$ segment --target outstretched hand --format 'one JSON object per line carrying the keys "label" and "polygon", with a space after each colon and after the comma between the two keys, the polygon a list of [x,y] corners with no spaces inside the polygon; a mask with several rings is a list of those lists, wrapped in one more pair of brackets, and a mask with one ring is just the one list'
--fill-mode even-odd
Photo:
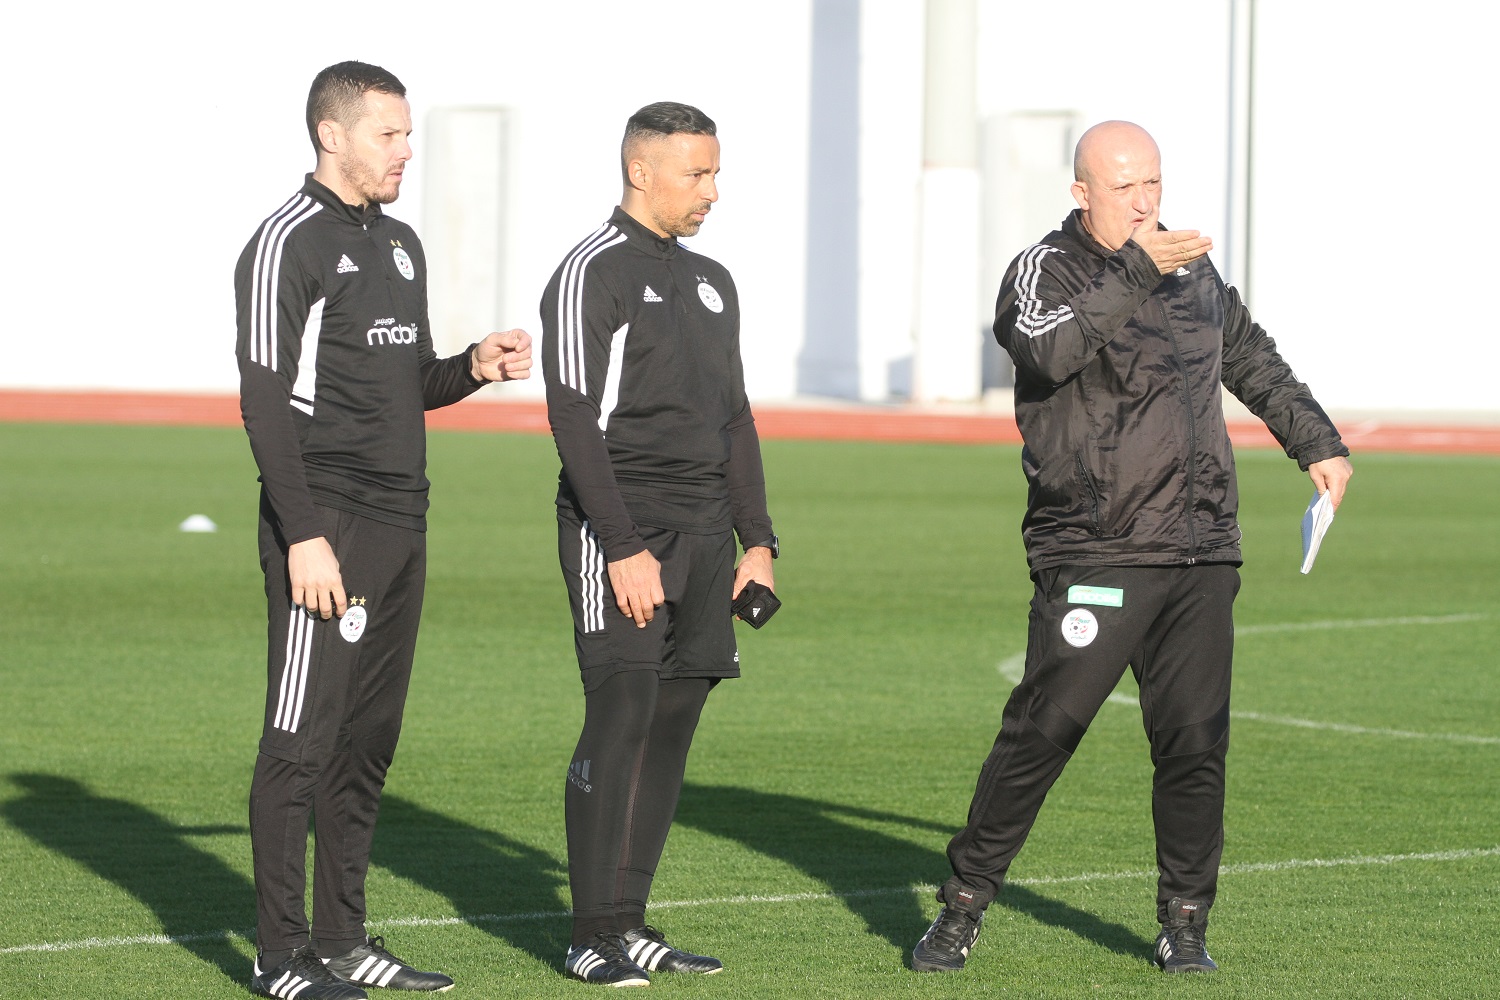
{"label": "outstretched hand", "polygon": [[519,328],[503,332],[491,332],[473,349],[471,371],[475,378],[495,382],[528,379],[532,363],[532,337],[525,331]]}
{"label": "outstretched hand", "polygon": [[1158,229],[1159,206],[1155,206],[1130,237],[1151,256],[1161,274],[1166,275],[1207,254],[1212,248],[1212,240],[1196,230],[1183,230],[1175,231]]}

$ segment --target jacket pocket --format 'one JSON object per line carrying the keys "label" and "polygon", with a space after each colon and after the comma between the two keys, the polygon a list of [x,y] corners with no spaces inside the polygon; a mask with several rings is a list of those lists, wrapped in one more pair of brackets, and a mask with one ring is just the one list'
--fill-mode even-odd
{"label": "jacket pocket", "polygon": [[1083,491],[1083,499],[1088,503],[1091,533],[1097,537],[1103,535],[1100,493],[1083,457],[1082,454],[1075,454],[1075,461],[1079,478]]}

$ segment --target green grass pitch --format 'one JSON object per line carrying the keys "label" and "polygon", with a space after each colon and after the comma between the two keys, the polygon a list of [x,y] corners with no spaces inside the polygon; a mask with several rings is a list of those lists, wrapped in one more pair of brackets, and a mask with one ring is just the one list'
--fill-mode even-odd
{"label": "green grass pitch", "polygon": [[[1154,893],[1146,740],[1133,707],[1108,703],[1050,798],[963,974],[918,977],[904,963],[935,909],[930,886],[947,876],[943,846],[961,821],[1024,644],[1028,583],[1018,534],[1025,493],[1016,448],[772,442],[764,446],[773,511],[784,546],[777,587],[786,609],[761,633],[739,626],[744,675],[709,699],[651,916],[677,942],[724,958],[727,972],[704,980],[656,976],[651,993],[700,997],[1480,997],[1500,995],[1500,586],[1500,460],[1358,454],[1351,492],[1311,576],[1300,576],[1298,524],[1311,487],[1290,461],[1264,450],[1240,453],[1246,559],[1240,600],[1225,869],[1209,937],[1221,974],[1168,981],[1149,967]],[[254,541],[255,473],[239,430],[0,425],[0,693],[0,995],[7,997],[245,997],[253,912],[245,800],[262,710],[264,622]],[[561,790],[582,711],[551,513],[557,459],[546,437],[433,433],[429,595],[404,736],[390,779],[369,881],[371,924],[399,954],[455,975],[462,997],[578,997],[591,990],[560,975],[568,928]],[[218,522],[216,534],[181,534],[177,523],[198,512]]]}

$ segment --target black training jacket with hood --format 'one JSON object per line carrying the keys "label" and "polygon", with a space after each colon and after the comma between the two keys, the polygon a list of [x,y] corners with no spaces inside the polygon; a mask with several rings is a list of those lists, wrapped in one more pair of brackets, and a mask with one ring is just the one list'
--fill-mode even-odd
{"label": "black training jacket with hood", "polygon": [[994,333],[1016,365],[1015,414],[1025,443],[1022,459],[1030,490],[1023,531],[1030,571],[1070,564],[1158,566],[1240,562],[1237,489],[1233,454],[1222,413],[1222,384],[1262,420],[1300,467],[1349,453],[1332,422],[1279,354],[1272,339],[1253,321],[1235,289],[1225,285],[1206,256],[1164,277],[1144,249],[1131,240],[1113,254],[1089,236],[1076,209],[1058,229],[1017,256],[1007,271],[998,300]]}

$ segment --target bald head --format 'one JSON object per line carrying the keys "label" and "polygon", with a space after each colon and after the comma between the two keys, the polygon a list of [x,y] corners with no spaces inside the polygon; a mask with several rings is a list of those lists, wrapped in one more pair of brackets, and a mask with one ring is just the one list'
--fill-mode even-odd
{"label": "bald head", "polygon": [[1161,192],[1160,154],[1155,142],[1145,130],[1131,122],[1106,121],[1089,128],[1081,137],[1075,149],[1073,195],[1082,212],[1083,223],[1094,239],[1111,252],[1119,250],[1135,230],[1158,211]]}
{"label": "bald head", "polygon": [[1074,165],[1075,181],[1086,181],[1100,176],[1104,167],[1111,162],[1125,156],[1141,156],[1154,157],[1159,163],[1159,151],[1152,137],[1140,126],[1124,121],[1106,121],[1094,125],[1084,132],[1075,148]]}

